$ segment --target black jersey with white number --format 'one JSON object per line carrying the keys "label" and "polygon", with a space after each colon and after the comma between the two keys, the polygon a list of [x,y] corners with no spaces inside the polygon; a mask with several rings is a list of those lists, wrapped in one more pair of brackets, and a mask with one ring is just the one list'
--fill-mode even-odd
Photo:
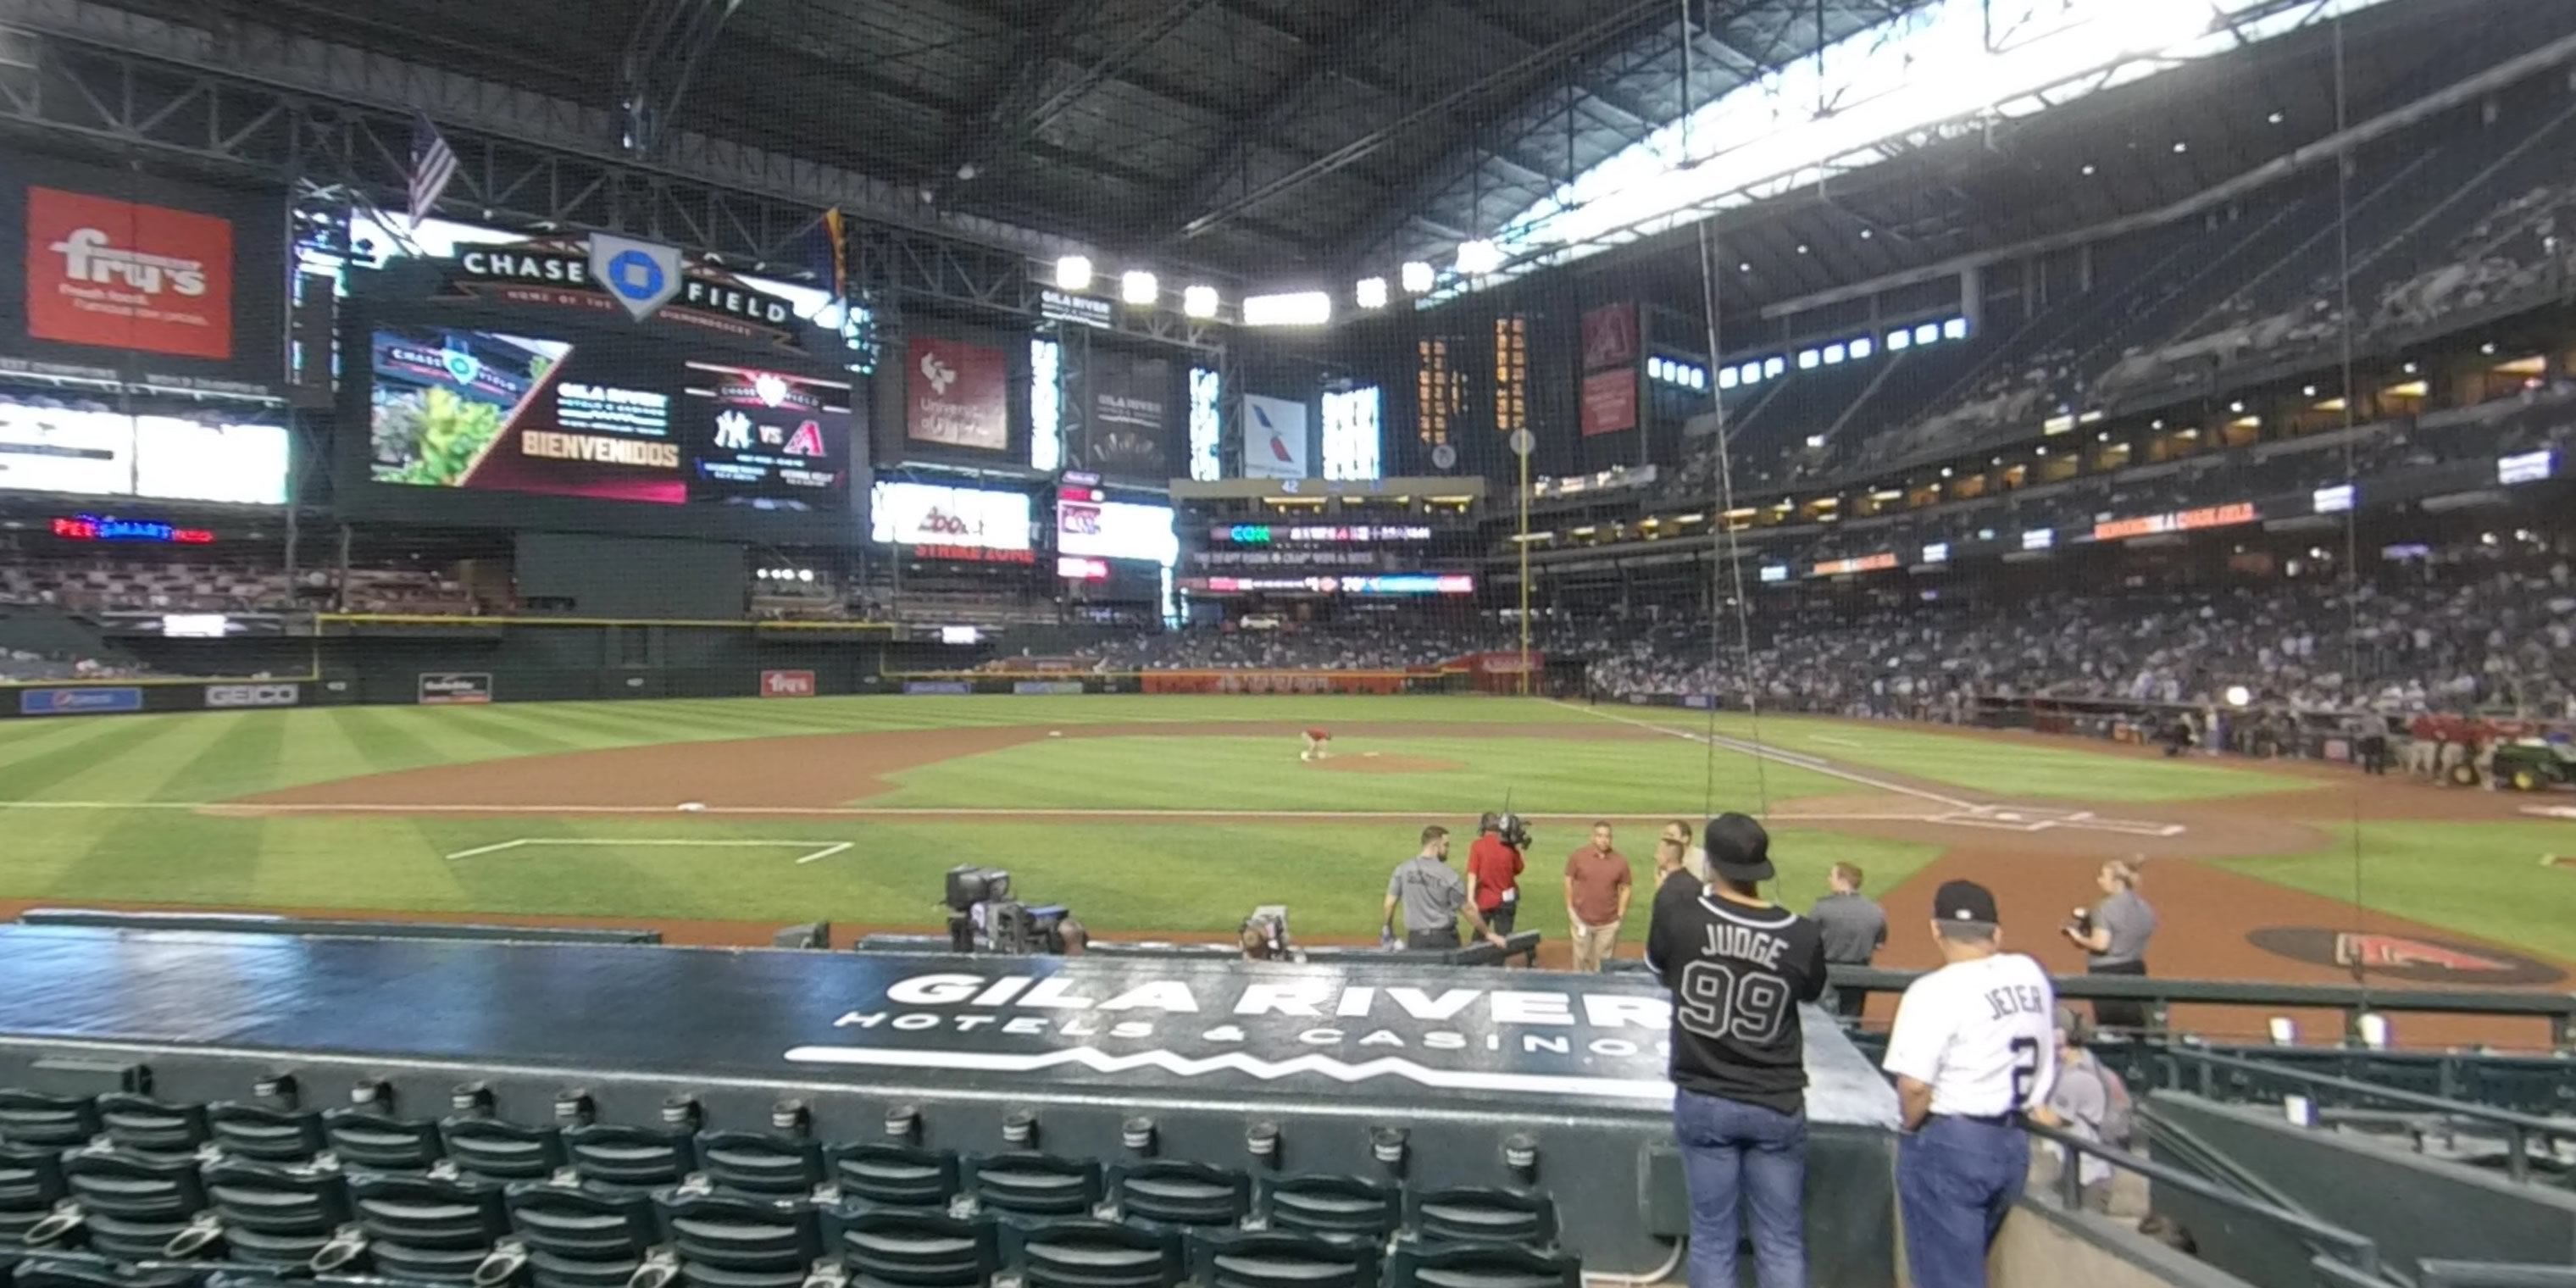
{"label": "black jersey with white number", "polygon": [[1793,1114],[1801,1109],[1805,1084],[1803,1032],[1796,1004],[1816,1000],[1826,983],[1821,933],[1814,921],[1779,907],[1753,908],[1703,892],[1694,897],[1680,893],[1656,899],[1646,958],[1673,994],[1670,1075],[1678,1087]]}

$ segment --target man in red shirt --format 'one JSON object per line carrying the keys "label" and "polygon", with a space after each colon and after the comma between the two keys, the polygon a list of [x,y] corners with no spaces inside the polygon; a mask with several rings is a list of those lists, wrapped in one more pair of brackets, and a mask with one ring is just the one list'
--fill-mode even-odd
{"label": "man in red shirt", "polygon": [[1579,972],[1598,972],[1605,961],[1614,956],[1619,929],[1633,892],[1633,878],[1627,859],[1612,847],[1612,826],[1605,821],[1594,823],[1589,844],[1570,855],[1563,873],[1573,951],[1572,970]]}
{"label": "man in red shirt", "polygon": [[1303,746],[1300,761],[1311,762],[1329,758],[1330,731],[1320,727],[1311,727],[1303,732]]}
{"label": "man in red shirt", "polygon": [[1525,867],[1522,853],[1502,839],[1502,816],[1488,811],[1480,817],[1480,834],[1471,847],[1466,866],[1466,882],[1470,900],[1494,932],[1508,937],[1512,932],[1519,897],[1517,879]]}

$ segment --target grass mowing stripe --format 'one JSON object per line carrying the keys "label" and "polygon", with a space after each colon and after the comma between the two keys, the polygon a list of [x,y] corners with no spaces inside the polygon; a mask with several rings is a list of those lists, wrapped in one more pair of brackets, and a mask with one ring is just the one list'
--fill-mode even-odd
{"label": "grass mowing stripe", "polygon": [[454,713],[445,726],[447,730],[490,745],[495,752],[476,759],[508,758],[516,756],[548,754],[591,749],[590,745],[564,739],[537,729],[527,722],[535,716],[510,714],[497,707],[483,707]]}
{"label": "grass mowing stripe", "polygon": [[368,772],[381,773],[453,762],[441,750],[416,732],[414,722],[397,716],[415,716],[421,713],[398,708],[364,706],[328,708],[327,717],[337,725],[366,764]]}
{"label": "grass mowing stripe", "polygon": [[[51,788],[111,763],[122,765],[150,763],[154,743],[174,732],[167,722],[147,717],[100,718],[108,727],[98,735],[69,746],[56,748],[53,753],[0,771],[0,799],[36,799],[48,795]],[[111,775],[110,787],[117,793],[108,799],[132,799],[131,789]]]}
{"label": "grass mowing stripe", "polygon": [[[229,725],[155,788],[141,794],[143,799],[191,801],[222,800],[277,780],[284,753],[286,713],[281,711],[228,712]],[[211,715],[198,718],[211,723],[219,718]],[[74,784],[64,784],[65,793],[74,789]]]}
{"label": "grass mowing stripe", "polygon": [[[2360,886],[2365,905],[2374,911],[2419,921],[2576,965],[2576,869],[2540,865],[2541,856],[2576,852],[2576,829],[2563,822],[2453,822],[2372,820],[2359,826]],[[2348,821],[2317,825],[2335,840],[2308,854],[2233,860],[2226,865],[2237,872],[2343,902],[2354,896],[2356,858],[2353,825]]]}
{"label": "grass mowing stripe", "polygon": [[[5,773],[8,767],[47,757],[60,750],[103,735],[117,726],[118,721],[99,719],[52,718],[48,719],[21,719],[0,721],[0,728],[26,731],[22,735],[0,745],[0,773]],[[151,720],[156,717],[136,716],[128,719]]]}

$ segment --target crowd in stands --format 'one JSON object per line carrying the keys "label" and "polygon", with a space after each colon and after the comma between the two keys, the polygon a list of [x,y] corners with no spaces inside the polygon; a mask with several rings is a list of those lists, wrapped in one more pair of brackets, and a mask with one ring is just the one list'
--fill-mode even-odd
{"label": "crowd in stands", "polygon": [[[1921,604],[1838,617],[1755,618],[1715,624],[1670,615],[1547,620],[1534,639],[1547,654],[1588,660],[1588,681],[1599,696],[1717,694],[1726,704],[1860,715],[1958,719],[1978,695],[2099,699],[2208,706],[2242,685],[2257,700],[2306,711],[2513,709],[2551,718],[2576,718],[2576,581],[2568,562],[2482,545],[2391,568],[2356,585],[2320,578],[2194,591],[2050,595],[2031,601],[1975,606]],[[1098,651],[1100,669],[1279,668],[1403,669],[1516,645],[1507,623],[1394,621],[1267,631],[1202,629],[1144,635]]]}
{"label": "crowd in stands", "polygon": [[344,582],[335,571],[316,569],[291,577],[282,567],[247,564],[99,558],[68,560],[0,558],[0,604],[47,607],[87,615],[190,613],[249,615],[322,610],[367,613],[472,614],[481,611],[473,596],[452,577],[415,567],[351,567]]}
{"label": "crowd in stands", "polygon": [[147,669],[135,664],[106,661],[88,657],[53,657],[23,649],[0,650],[0,684],[77,680],[89,681],[135,678],[149,673]]}
{"label": "crowd in stands", "polygon": [[1488,624],[1393,619],[1261,629],[1206,629],[1145,633],[1098,648],[1098,669],[1109,672],[1211,668],[1393,670],[1431,666],[1475,652],[1512,647],[1499,627]]}

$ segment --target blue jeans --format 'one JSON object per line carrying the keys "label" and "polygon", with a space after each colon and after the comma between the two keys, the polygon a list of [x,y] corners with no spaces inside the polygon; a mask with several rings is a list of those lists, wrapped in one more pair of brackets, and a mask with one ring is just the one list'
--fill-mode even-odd
{"label": "blue jeans", "polygon": [[1738,1288],[1739,1201],[1750,1203],[1758,1284],[1763,1288],[1805,1288],[1807,1283],[1802,1211],[1808,1127],[1804,1113],[1788,1114],[1724,1098],[1677,1089],[1675,1101],[1675,1137],[1682,1149],[1692,1214],[1687,1279],[1692,1288]]}
{"label": "blue jeans", "polygon": [[1987,1251],[2008,1212],[2021,1197],[2029,1167],[2029,1137],[2021,1128],[1936,1116],[1916,1132],[1901,1137],[1897,1177],[1906,1259],[1916,1288],[1985,1288]]}

